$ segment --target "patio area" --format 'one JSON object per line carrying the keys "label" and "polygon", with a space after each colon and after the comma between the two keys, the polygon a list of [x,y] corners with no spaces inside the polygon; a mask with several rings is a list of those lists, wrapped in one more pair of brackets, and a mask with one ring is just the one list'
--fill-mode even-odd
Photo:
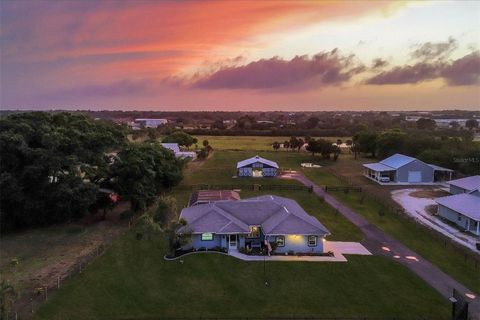
{"label": "patio area", "polygon": [[302,256],[294,255],[273,255],[269,256],[259,255],[249,255],[241,253],[235,249],[230,249],[228,253],[231,256],[246,261],[278,261],[317,262],[346,262],[348,261],[345,255],[372,255],[361,243],[355,242],[327,241],[325,244],[325,252],[333,251],[333,256],[318,256],[300,255]]}

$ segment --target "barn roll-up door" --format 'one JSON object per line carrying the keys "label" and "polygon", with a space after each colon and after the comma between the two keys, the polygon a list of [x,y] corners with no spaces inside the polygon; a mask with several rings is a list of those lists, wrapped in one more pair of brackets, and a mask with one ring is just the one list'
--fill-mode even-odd
{"label": "barn roll-up door", "polygon": [[420,171],[409,171],[408,174],[408,182],[413,183],[417,183],[422,182],[422,172]]}

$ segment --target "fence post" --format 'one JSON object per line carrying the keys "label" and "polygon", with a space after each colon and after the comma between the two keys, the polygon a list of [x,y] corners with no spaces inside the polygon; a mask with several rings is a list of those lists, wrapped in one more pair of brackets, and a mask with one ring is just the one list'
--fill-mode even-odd
{"label": "fence post", "polygon": [[58,276],[57,279],[57,289],[61,288],[60,287],[60,276]]}

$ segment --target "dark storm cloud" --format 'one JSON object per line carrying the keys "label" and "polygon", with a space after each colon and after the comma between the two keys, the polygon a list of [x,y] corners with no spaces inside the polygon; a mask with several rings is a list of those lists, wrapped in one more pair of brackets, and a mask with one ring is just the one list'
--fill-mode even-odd
{"label": "dark storm cloud", "polygon": [[[458,59],[452,60],[445,59],[457,45],[451,37],[447,43],[425,43],[411,55],[420,58],[425,58],[430,57],[433,59],[422,60],[412,65],[397,66],[387,71],[384,71],[366,80],[365,83],[376,85],[407,84],[413,84],[435,79],[444,79],[448,85],[453,86],[475,85],[480,83],[480,53],[476,51]],[[375,70],[375,62],[371,68]]]}
{"label": "dark storm cloud", "polygon": [[480,52],[477,51],[463,57],[454,61],[449,65],[444,68],[441,73],[441,76],[446,80],[448,84],[453,86],[466,85],[471,85],[480,84]]}
{"label": "dark storm cloud", "polygon": [[377,69],[382,68],[388,65],[389,64],[388,61],[384,60],[380,58],[377,58],[372,61],[372,69]]}
{"label": "dark storm cloud", "polygon": [[282,88],[288,86],[292,86],[296,88],[308,88],[323,85],[338,85],[349,80],[354,75],[364,71],[365,67],[354,61],[354,56],[341,56],[336,49],[329,52],[323,52],[310,57],[306,55],[302,56],[297,56],[290,60],[287,60],[277,57],[255,61],[243,66],[233,66],[223,68],[213,73],[204,76],[200,76],[193,82],[193,87],[203,89],[267,89]]}
{"label": "dark storm cloud", "polygon": [[416,59],[424,60],[439,59],[447,58],[457,47],[457,41],[450,36],[446,42],[440,42],[436,43],[428,42],[422,44],[417,47],[417,49],[412,52],[411,56]]}

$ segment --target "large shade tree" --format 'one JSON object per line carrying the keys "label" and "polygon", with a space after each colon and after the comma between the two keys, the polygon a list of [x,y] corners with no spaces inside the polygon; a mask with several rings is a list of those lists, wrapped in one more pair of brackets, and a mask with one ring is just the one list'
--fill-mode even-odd
{"label": "large shade tree", "polygon": [[86,181],[82,167],[97,168],[105,166],[105,152],[121,147],[126,141],[125,133],[121,127],[106,121],[95,121],[79,113],[61,113],[29,112],[10,115],[0,120],[0,219],[2,231],[68,221],[83,216],[96,199],[97,184]]}
{"label": "large shade tree", "polygon": [[170,188],[178,184],[182,178],[182,169],[183,161],[175,157],[173,153],[166,149],[156,142],[150,142],[152,143],[132,144],[123,150],[118,154],[118,160],[112,165],[112,177],[114,181],[114,188],[124,199],[128,199],[131,202],[133,211],[140,211],[151,205],[158,194],[162,191]]}
{"label": "large shade tree", "polygon": [[181,146],[184,146],[188,148],[194,144],[198,142],[198,140],[187,133],[186,133],[182,131],[176,131],[162,139],[162,142],[167,143],[176,143]]}

